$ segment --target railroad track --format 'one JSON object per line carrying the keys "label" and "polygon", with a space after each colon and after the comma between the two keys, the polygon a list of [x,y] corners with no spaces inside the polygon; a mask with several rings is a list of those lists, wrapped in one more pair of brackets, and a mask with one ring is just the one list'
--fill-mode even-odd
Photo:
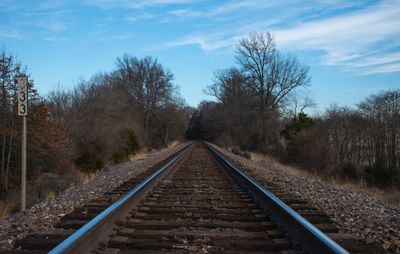
{"label": "railroad track", "polygon": [[[57,225],[59,229],[48,232],[30,235],[19,243],[23,252],[46,252],[51,249],[50,253],[157,253],[316,253],[349,253],[317,228],[332,234],[349,248],[352,253],[370,253],[374,251],[359,245],[351,238],[342,239],[333,224],[326,215],[312,208],[296,197],[292,197],[280,192],[278,187],[272,185],[272,189],[283,199],[278,198],[229,162],[211,148],[201,143],[195,143],[170,157],[164,165],[160,165],[133,179],[129,180],[112,191],[67,215]],[[302,216],[292,210],[282,200],[299,209]]]}

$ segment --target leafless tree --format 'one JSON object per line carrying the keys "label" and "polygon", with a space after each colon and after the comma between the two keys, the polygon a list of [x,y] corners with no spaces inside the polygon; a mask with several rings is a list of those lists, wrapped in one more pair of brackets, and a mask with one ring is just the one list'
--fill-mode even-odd
{"label": "leafless tree", "polygon": [[263,33],[251,32],[249,36],[240,40],[236,50],[236,58],[247,78],[246,84],[252,91],[255,95],[255,99],[262,116],[262,126],[263,140],[266,141],[266,134],[267,120],[271,113],[277,110],[281,102],[294,90],[299,87],[305,86],[309,84],[310,80],[308,73],[308,67],[299,63],[296,57],[291,55],[283,55],[278,52],[273,36],[269,33]]}
{"label": "leafless tree", "polygon": [[0,188],[4,188],[6,192],[9,187],[9,176],[11,159],[11,155],[15,146],[15,139],[17,135],[15,116],[16,112],[17,90],[16,78],[22,74],[21,64],[15,61],[14,57],[6,54],[5,50],[3,49],[0,56],[0,103],[1,114],[2,114],[0,122],[0,132],[2,136],[1,142],[1,184]]}
{"label": "leafless tree", "polygon": [[205,93],[215,97],[222,103],[227,104],[247,104],[246,100],[249,96],[247,87],[245,85],[245,77],[241,71],[235,67],[225,70],[218,71],[213,75],[215,76],[214,81],[212,85],[207,87]]}
{"label": "leafless tree", "polygon": [[360,111],[364,118],[368,120],[369,124],[365,127],[369,130],[370,136],[370,140],[374,143],[369,147],[374,149],[370,153],[370,163],[375,165],[378,168],[387,169],[394,172],[399,171],[400,165],[400,90],[390,90],[369,97],[359,104]]}
{"label": "leafless tree", "polygon": [[127,55],[125,55],[117,60],[117,69],[113,75],[115,78],[117,83],[123,87],[130,96],[131,102],[135,109],[138,109],[142,116],[145,130],[145,142],[150,144],[149,136],[151,126],[151,122],[157,108],[164,103],[168,102],[173,94],[175,88],[172,83],[173,75],[170,71],[165,69],[157,60],[151,57],[147,57],[140,59]]}
{"label": "leafless tree", "polygon": [[260,132],[257,124],[258,120],[256,106],[254,102],[252,91],[246,86],[246,76],[238,69],[234,67],[229,69],[218,71],[215,74],[214,83],[208,87],[206,93],[217,98],[219,104],[217,108],[219,111],[219,121],[222,127],[224,125],[223,139],[227,141],[232,145],[236,145],[244,149],[254,148],[258,146],[259,142],[255,142]]}
{"label": "leafless tree", "polygon": [[298,115],[299,113],[303,112],[308,109],[316,108],[316,104],[313,99],[309,90],[305,89],[300,89],[296,91],[294,91],[287,96],[283,101],[282,99],[282,104],[280,110],[284,119],[288,120],[292,119]]}

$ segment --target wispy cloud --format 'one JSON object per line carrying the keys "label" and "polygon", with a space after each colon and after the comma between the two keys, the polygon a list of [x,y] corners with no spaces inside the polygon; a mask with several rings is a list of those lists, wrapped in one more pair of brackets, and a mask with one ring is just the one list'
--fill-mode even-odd
{"label": "wispy cloud", "polygon": [[2,30],[0,27],[0,38],[9,38],[14,39],[21,40],[23,37],[21,32],[17,30]]}
{"label": "wispy cloud", "polygon": [[250,0],[246,1],[233,1],[202,9],[203,10],[189,8],[183,9],[177,9],[167,12],[167,17],[162,21],[167,22],[185,21],[192,19],[202,19],[206,25],[209,18],[212,18],[218,25],[213,24],[213,27],[207,27],[201,26],[200,31],[192,32],[171,42],[164,44],[168,46],[199,45],[204,51],[216,50],[233,46],[239,38],[254,30],[269,30],[274,27],[280,27],[285,26],[291,22],[299,22],[295,19],[302,17],[302,14],[313,9],[322,10],[323,6],[331,10],[331,5],[340,6],[336,8],[345,8],[344,0],[332,0],[328,1],[314,0],[310,6],[297,5],[297,4],[290,6],[292,2],[284,0],[280,1],[275,1]]}
{"label": "wispy cloud", "polygon": [[257,17],[247,17],[245,23],[241,20],[235,21],[230,21],[224,24],[219,25],[216,29],[205,29],[209,32],[202,32],[204,31],[190,33],[182,37],[170,42],[164,43],[163,46],[170,47],[190,45],[197,45],[205,51],[226,50],[224,49],[231,48],[236,45],[239,39],[246,35],[251,31],[256,30],[261,30],[259,28],[272,27],[282,23],[288,18],[298,11],[294,11],[288,11],[283,15],[272,17],[268,19],[260,19]]}
{"label": "wispy cloud", "polygon": [[199,45],[203,50],[208,51],[212,51],[218,49],[224,48],[232,45],[235,44],[239,37],[234,37],[220,38],[220,37],[209,34],[198,34],[196,35],[190,35],[186,36],[183,38],[170,42],[164,44],[163,46],[170,47],[182,46],[189,45]]}
{"label": "wispy cloud", "polygon": [[132,36],[129,34],[121,34],[119,35],[115,35],[99,38],[100,41],[117,41],[126,40],[130,38]]}
{"label": "wispy cloud", "polygon": [[[363,10],[348,14],[301,24],[295,27],[287,29],[274,31],[278,44],[284,47],[294,49],[305,49],[320,50],[325,53],[320,63],[327,65],[342,65],[365,74],[371,73],[390,72],[395,72],[400,71],[400,68],[396,69],[399,65],[392,64],[398,56],[398,51],[385,56],[382,52],[397,50],[393,46],[395,41],[399,41],[400,37],[400,8],[398,1],[384,1],[376,5]],[[390,64],[390,66],[384,67],[385,64]]]}
{"label": "wispy cloud", "polygon": [[43,40],[50,42],[62,42],[69,41],[70,39],[66,37],[44,37]]}
{"label": "wispy cloud", "polygon": [[135,14],[131,14],[126,17],[126,20],[129,21],[134,22],[142,20],[147,20],[151,19],[155,17],[155,15],[151,13],[139,13]]}
{"label": "wispy cloud", "polygon": [[66,6],[67,4],[65,0],[47,0],[33,3],[30,1],[11,1],[5,0],[0,2],[0,14],[4,13],[0,19],[4,27],[12,27],[14,31],[19,31],[18,33],[7,31],[7,33],[3,33],[3,37],[7,36],[8,38],[21,39],[24,37],[35,35],[38,31],[42,33],[39,39],[60,37],[55,33],[63,32],[69,28],[72,22],[71,12]]}
{"label": "wispy cloud", "polygon": [[3,0],[1,1],[0,2],[0,13],[4,13],[13,12],[20,9],[25,5],[22,3],[11,0]]}
{"label": "wispy cloud", "polygon": [[[339,66],[363,75],[375,73],[394,72],[399,72],[400,54],[400,48],[396,42],[400,41],[400,2],[395,0],[381,1],[374,5],[362,6],[342,0],[315,0],[314,7],[294,8],[283,15],[275,15],[276,6],[259,5],[265,8],[273,8],[268,12],[272,14],[266,19],[259,15],[255,17],[249,16],[246,20],[236,23],[224,24],[223,28],[212,29],[207,32],[199,31],[188,34],[174,41],[164,44],[168,46],[199,45],[205,51],[218,50],[235,45],[238,39],[244,36],[250,31],[256,30],[263,31],[269,31],[274,34],[280,48],[287,50],[311,50],[322,52],[320,62],[324,65]],[[242,12],[247,8],[255,8],[259,2],[255,0],[246,2],[235,2],[218,6],[207,12],[195,12],[189,9],[175,10],[172,15],[184,17],[194,16],[205,18],[235,10]],[[333,11],[328,17],[321,17],[317,15],[310,19],[311,14],[325,8]],[[346,12],[335,12],[336,9],[351,8]],[[283,9],[286,5],[284,0],[279,8]]]}
{"label": "wispy cloud", "polygon": [[367,75],[372,74],[383,73],[387,73],[400,72],[400,62],[395,63],[387,64],[386,64],[365,69],[366,70],[361,70],[361,74]]}
{"label": "wispy cloud", "polygon": [[102,30],[96,30],[87,36],[86,40],[89,41],[94,42],[92,41],[101,42],[120,41],[126,40],[131,38],[133,36],[132,35],[128,33],[116,34],[111,32],[107,32]]}
{"label": "wispy cloud", "polygon": [[43,28],[54,31],[59,31],[66,30],[67,28],[67,24],[62,21],[44,22],[46,21],[39,21],[35,23],[31,23],[34,25]]}
{"label": "wispy cloud", "polygon": [[231,12],[238,11],[243,12],[244,10],[265,9],[274,6],[278,5],[279,3],[260,0],[251,0],[247,1],[235,1],[222,4],[203,10],[184,9],[180,9],[172,10],[167,13],[173,17],[169,17],[169,19],[179,18],[184,19],[205,18],[214,17],[220,15],[226,14]]}
{"label": "wispy cloud", "polygon": [[169,5],[174,4],[184,4],[197,2],[200,0],[145,0],[86,0],[85,2],[86,4],[106,9],[115,8],[137,9],[141,9],[147,7],[153,7]]}
{"label": "wispy cloud", "polygon": [[370,56],[363,57],[362,61],[357,61],[351,62],[348,64],[350,67],[359,68],[371,66],[386,64],[391,63],[400,62],[400,52],[389,53],[385,54],[378,54],[377,52],[373,52]]}
{"label": "wispy cloud", "polygon": [[64,0],[45,0],[47,1],[42,1],[36,4],[35,3],[34,10],[37,11],[56,10],[57,10],[64,7],[68,4],[68,1]]}

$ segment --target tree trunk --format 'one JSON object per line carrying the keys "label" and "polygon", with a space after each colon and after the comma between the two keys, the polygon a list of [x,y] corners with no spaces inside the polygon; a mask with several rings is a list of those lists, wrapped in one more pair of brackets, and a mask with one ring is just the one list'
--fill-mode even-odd
{"label": "tree trunk", "polygon": [[150,117],[151,117],[149,113],[145,113],[144,116],[144,124],[143,122],[144,130],[144,143],[149,146],[151,146],[151,142],[152,143],[150,131],[151,127],[151,121]]}
{"label": "tree trunk", "polygon": [[168,140],[168,127],[166,127],[165,130],[165,139],[164,143],[167,144]]}
{"label": "tree trunk", "polygon": [[263,144],[261,145],[265,145],[267,143],[266,140],[266,124],[265,107],[265,101],[266,100],[262,99],[262,105],[261,109],[262,117],[262,142]]}
{"label": "tree trunk", "polygon": [[5,191],[8,191],[9,185],[9,171],[11,158],[11,154],[12,150],[13,140],[12,136],[10,136],[9,148],[7,162],[5,174],[5,181],[4,188],[5,186]]}
{"label": "tree trunk", "polygon": [[3,134],[3,141],[2,150],[1,167],[1,188],[3,188],[5,173],[5,158],[6,142],[6,136],[7,135]]}

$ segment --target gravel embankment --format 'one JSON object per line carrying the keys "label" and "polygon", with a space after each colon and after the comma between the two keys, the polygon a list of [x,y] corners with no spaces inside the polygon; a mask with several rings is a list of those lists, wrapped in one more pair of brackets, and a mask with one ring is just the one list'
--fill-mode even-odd
{"label": "gravel embankment", "polygon": [[100,174],[88,183],[68,190],[64,193],[54,198],[35,205],[23,212],[19,212],[0,220],[0,250],[12,249],[16,240],[24,237],[28,233],[44,229],[51,229],[59,220],[63,216],[71,212],[74,207],[78,207],[101,195],[105,192],[113,189],[125,181],[146,170],[157,163],[165,159],[185,146],[187,144],[181,144],[173,147],[164,149],[159,151],[152,152],[143,159],[124,163],[110,167],[107,167],[101,170]]}
{"label": "gravel embankment", "polygon": [[259,176],[282,181],[283,187],[287,192],[300,195],[312,205],[328,214],[343,233],[351,233],[368,242],[374,242],[379,241],[388,253],[400,253],[400,208],[383,202],[374,197],[365,194],[352,191],[329,184],[321,182],[317,180],[295,175],[285,172],[279,170],[273,166],[249,160],[234,154],[218,147],[214,146],[218,150],[242,167],[250,170]]}

